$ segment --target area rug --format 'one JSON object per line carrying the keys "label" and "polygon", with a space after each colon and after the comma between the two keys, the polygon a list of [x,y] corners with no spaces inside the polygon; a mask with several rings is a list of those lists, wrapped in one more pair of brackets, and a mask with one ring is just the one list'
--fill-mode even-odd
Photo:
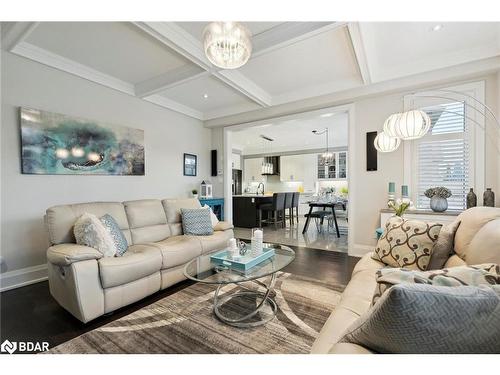
{"label": "area rug", "polygon": [[[339,300],[344,286],[324,282],[286,273],[280,272],[277,277],[274,298],[279,307],[275,318],[265,325],[251,328],[236,328],[220,322],[214,315],[212,309],[212,301],[216,287],[212,285],[197,283],[133,313],[53,348],[49,353],[204,353],[253,354],[262,353],[266,354],[279,353],[285,354],[300,353],[308,353],[319,332]],[[225,293],[233,293],[243,287],[229,283],[221,290]],[[254,283],[247,283],[244,287],[258,289],[258,285]]]}

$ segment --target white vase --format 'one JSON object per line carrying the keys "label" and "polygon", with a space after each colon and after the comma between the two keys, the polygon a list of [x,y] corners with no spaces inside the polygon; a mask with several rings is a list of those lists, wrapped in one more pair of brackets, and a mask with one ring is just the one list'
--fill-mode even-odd
{"label": "white vase", "polygon": [[198,194],[193,194],[193,198],[196,199],[198,199]]}
{"label": "white vase", "polygon": [[448,203],[446,198],[443,198],[436,195],[435,195],[431,198],[430,202],[430,206],[433,211],[438,212],[442,212],[446,211],[448,207]]}

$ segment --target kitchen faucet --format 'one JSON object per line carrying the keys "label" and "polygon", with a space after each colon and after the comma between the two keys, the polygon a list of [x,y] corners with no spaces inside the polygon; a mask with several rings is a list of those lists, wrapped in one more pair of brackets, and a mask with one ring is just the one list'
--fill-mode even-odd
{"label": "kitchen faucet", "polygon": [[259,193],[260,188],[262,185],[262,190],[261,194],[264,195],[265,188],[264,187],[264,183],[262,182],[260,182],[257,188],[256,194],[258,195]]}

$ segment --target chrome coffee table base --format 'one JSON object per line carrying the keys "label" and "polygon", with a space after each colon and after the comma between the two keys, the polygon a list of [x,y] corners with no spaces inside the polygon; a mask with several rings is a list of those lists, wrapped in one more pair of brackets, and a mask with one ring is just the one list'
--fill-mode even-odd
{"label": "chrome coffee table base", "polygon": [[[220,284],[217,289],[215,294],[213,304],[214,302],[213,310],[218,319],[229,325],[242,328],[259,326],[265,324],[270,321],[275,317],[277,310],[277,304],[270,296],[270,294],[273,290],[276,278],[276,273],[273,273],[269,284],[267,285],[257,280],[252,280],[265,288],[265,292],[250,290],[246,290],[230,294],[227,295],[221,298],[219,294],[224,285]],[[238,318],[230,318],[224,315],[221,311],[221,307],[234,298],[242,296],[255,296],[260,302],[253,309],[243,316]],[[271,310],[271,312],[266,314],[267,316],[263,317],[259,320],[250,321],[253,317],[259,313],[267,305]]]}

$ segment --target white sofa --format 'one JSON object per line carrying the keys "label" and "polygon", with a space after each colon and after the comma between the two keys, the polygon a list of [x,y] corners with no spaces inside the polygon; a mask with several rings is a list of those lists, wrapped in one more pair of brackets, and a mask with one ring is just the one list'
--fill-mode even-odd
{"label": "white sofa", "polygon": [[[365,354],[372,353],[369,349],[359,345],[339,342],[347,328],[363,314],[369,310],[376,286],[376,272],[386,265],[371,258],[371,253],[364,255],[354,268],[351,279],[343,293],[340,302],[333,311],[322,329],[311,350],[312,354]],[[463,211],[456,219],[461,221],[454,239],[454,254],[450,256],[445,265],[446,268],[464,265],[471,265],[485,263],[495,263],[500,264],[500,208],[478,207]]]}
{"label": "white sofa", "polygon": [[[159,200],[149,199],[123,202],[97,202],[55,206],[48,209],[45,218],[51,245],[47,251],[49,284],[51,294],[59,304],[84,323],[137,301],[160,290],[184,280],[183,269],[186,263],[200,255],[222,249],[233,235],[233,226],[221,221],[214,229],[213,236],[191,236],[183,235],[180,208],[201,208],[198,199],[169,199]],[[90,213],[99,216],[110,214],[117,222],[129,244],[129,250],[121,257],[105,257],[93,248],[77,245],[73,233],[74,222],[84,213]]]}

